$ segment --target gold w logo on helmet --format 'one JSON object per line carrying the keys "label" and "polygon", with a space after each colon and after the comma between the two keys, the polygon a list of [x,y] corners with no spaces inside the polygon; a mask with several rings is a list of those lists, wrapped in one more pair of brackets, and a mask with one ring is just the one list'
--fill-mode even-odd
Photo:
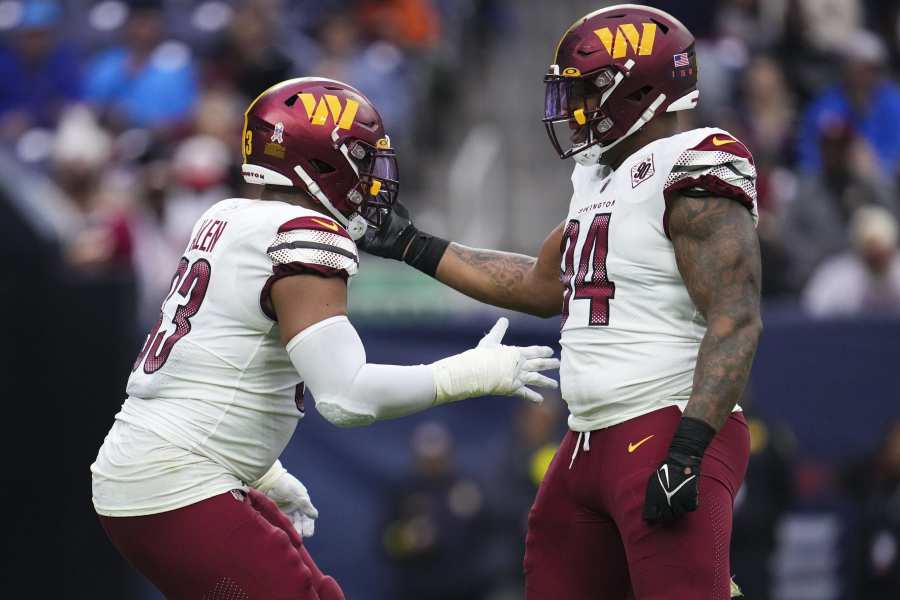
{"label": "gold w logo on helmet", "polygon": [[652,54],[657,27],[656,23],[643,23],[640,34],[634,24],[627,23],[616,27],[615,35],[607,26],[594,31],[607,51],[613,59],[623,58],[627,56],[629,46],[634,54],[644,56]]}
{"label": "gold w logo on helmet", "polygon": [[346,99],[346,103],[343,107],[339,98],[331,94],[325,94],[317,100],[312,93],[299,93],[298,96],[303,105],[312,124],[322,126],[327,123],[329,115],[339,129],[350,129],[360,104],[354,99]]}

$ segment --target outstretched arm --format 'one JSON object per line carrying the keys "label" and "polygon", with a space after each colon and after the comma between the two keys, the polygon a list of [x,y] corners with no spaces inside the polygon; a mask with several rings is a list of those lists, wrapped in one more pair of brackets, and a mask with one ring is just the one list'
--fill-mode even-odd
{"label": "outstretched arm", "polygon": [[556,316],[562,311],[563,287],[559,279],[560,249],[562,230],[561,224],[545,239],[537,258],[508,252],[471,248],[455,243],[450,244],[439,263],[436,274],[438,280],[468,296],[485,303],[543,317]]}
{"label": "outstretched arm", "polygon": [[650,523],[668,523],[699,507],[700,467],[705,450],[728,417],[744,390],[761,330],[760,305],[760,258],[758,241],[750,212],[736,200],[709,196],[697,197],[679,196],[672,199],[669,212],[669,231],[674,247],[678,267],[693,302],[707,320],[707,331],[701,343],[695,368],[692,393],[670,445],[666,459],[650,477],[647,487],[643,516]]}
{"label": "outstretched arm", "polygon": [[478,396],[516,394],[533,401],[541,401],[541,396],[526,385],[556,388],[556,382],[542,375],[540,371],[558,368],[558,361],[552,358],[552,348],[539,346],[525,347],[501,345],[508,321],[502,318],[474,349],[425,365],[401,366],[368,363],[360,337],[345,316],[346,286],[342,279],[308,274],[298,274],[279,279],[272,287],[272,299],[282,339],[292,363],[313,395],[318,412],[333,424],[341,426],[359,426],[383,419],[391,419],[424,410],[432,406]]}
{"label": "outstretched arm", "polygon": [[471,248],[444,240],[418,230],[413,224],[406,206],[398,203],[380,230],[371,230],[359,244],[361,249],[378,256],[403,261],[468,296],[485,303],[543,317],[559,315],[562,307],[563,287],[559,279],[560,247],[563,231],[560,225],[544,240],[537,257],[493,250]]}

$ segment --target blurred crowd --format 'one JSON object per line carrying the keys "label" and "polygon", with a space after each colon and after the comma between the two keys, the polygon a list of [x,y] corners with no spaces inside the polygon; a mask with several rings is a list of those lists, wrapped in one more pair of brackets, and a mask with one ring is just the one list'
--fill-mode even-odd
{"label": "blurred crowd", "polygon": [[[900,312],[900,257],[898,253],[897,217],[900,213],[900,86],[897,82],[900,54],[900,3],[871,0],[736,0],[718,3],[715,19],[692,22],[699,40],[702,100],[697,120],[722,126],[742,138],[753,151],[759,175],[760,238],[764,260],[764,294],[769,297],[799,297],[807,311],[821,316]],[[659,2],[674,9],[679,3]]]}
{"label": "blurred crowd", "polygon": [[[353,82],[377,104],[392,134],[409,145],[417,134],[439,140],[438,123],[420,123],[414,107],[452,102],[450,79],[462,56],[448,48],[478,46],[479,28],[464,25],[471,19],[488,26],[494,17],[491,0],[475,0],[465,3],[418,0],[247,0],[194,2],[178,0],[7,0],[0,2],[0,144],[0,186],[4,194],[51,222],[62,242],[68,264],[84,274],[113,269],[135,272],[139,289],[141,329],[152,321],[195,219],[212,203],[229,196],[254,194],[240,181],[238,140],[245,106],[265,88],[290,77],[312,74]],[[32,181],[38,173],[47,176],[38,191]],[[408,152],[405,166],[409,169],[417,153]]]}
{"label": "blurred crowd", "polygon": [[[141,325],[151,321],[193,222],[210,203],[227,196],[253,194],[239,181],[237,141],[243,107],[262,90],[282,79],[307,73],[353,82],[376,103],[402,150],[405,190],[428,184],[417,165],[447,142],[451,113],[468,75],[499,32],[515,36],[515,23],[535,7],[501,0],[206,0],[5,0],[0,3],[0,78],[1,185],[9,197],[35,196],[22,172],[47,175],[39,203],[60,235],[68,262],[78,270],[129,269],[138,276]],[[752,148],[759,172],[760,235],[764,258],[764,292],[768,298],[798,299],[812,314],[826,316],[900,311],[900,257],[898,239],[900,164],[900,4],[886,0],[729,0],[689,3],[660,0],[650,3],[679,15],[698,37],[703,99],[692,119],[695,125],[716,124],[732,131]]]}

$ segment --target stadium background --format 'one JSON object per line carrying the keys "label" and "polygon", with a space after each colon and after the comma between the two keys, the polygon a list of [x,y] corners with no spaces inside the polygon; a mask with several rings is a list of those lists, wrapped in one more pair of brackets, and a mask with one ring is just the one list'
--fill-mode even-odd
{"label": "stadium background", "polygon": [[[123,398],[124,381],[196,216],[214,200],[246,192],[238,178],[240,112],[249,100],[275,80],[314,73],[356,84],[380,108],[399,153],[403,198],[422,228],[469,244],[531,252],[560,220],[568,202],[570,165],[556,159],[541,127],[544,71],[559,35],[576,17],[606,3],[493,0],[1,1],[0,6],[0,334],[0,397],[3,401],[4,519],[3,590],[27,590],[30,598],[157,598],[108,545],[91,511],[88,467]],[[737,506],[732,569],[752,600],[888,599],[900,597],[900,290],[895,234],[900,176],[900,2],[885,0],[736,0],[680,2],[650,2],[682,19],[699,39],[701,105],[692,122],[724,126],[751,146],[759,167],[766,327],[745,405],[753,418],[753,453],[747,483]],[[339,579],[351,599],[518,599],[524,518],[540,474],[564,428],[564,409],[550,397],[542,409],[508,399],[476,400],[360,430],[336,430],[309,410],[283,460],[308,486],[322,516],[309,546],[320,564]],[[466,348],[501,311],[484,308],[402,266],[366,257],[351,290],[351,312],[373,361],[418,363]],[[557,321],[515,316],[509,337],[513,342],[556,343]]]}

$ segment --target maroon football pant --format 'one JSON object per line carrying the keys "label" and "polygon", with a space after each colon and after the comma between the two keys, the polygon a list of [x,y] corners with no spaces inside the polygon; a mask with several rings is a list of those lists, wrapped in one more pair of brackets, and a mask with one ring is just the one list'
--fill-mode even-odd
{"label": "maroon football pant", "polygon": [[730,596],[729,550],[734,497],[743,480],[749,455],[749,433],[742,413],[733,413],[708,447],[701,465],[700,506],[670,526],[648,525],[641,517],[649,477],[664,459],[682,414],[677,407],[669,407],[590,434],[588,451],[580,446],[570,469],[570,463],[579,435],[571,431],[566,435],[540,487],[529,516],[525,560],[527,600],[727,600]]}
{"label": "maroon football pant", "polygon": [[237,491],[225,493],[183,508],[154,515],[131,517],[100,517],[101,524],[115,546],[133,566],[158,587],[168,600],[343,600],[344,596],[337,583],[318,569],[288,519],[269,498],[252,489],[249,494]]}

